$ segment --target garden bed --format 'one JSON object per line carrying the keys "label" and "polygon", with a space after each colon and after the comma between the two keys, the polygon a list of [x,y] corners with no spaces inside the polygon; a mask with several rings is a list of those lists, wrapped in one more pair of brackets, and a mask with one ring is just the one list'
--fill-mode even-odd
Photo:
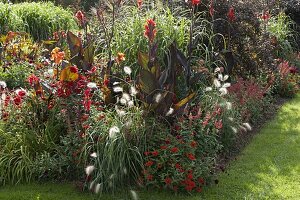
{"label": "garden bed", "polygon": [[[118,1],[100,5],[87,13],[79,10],[71,17],[70,12],[49,3],[0,4],[0,13],[7,14],[7,10],[16,9],[16,14],[9,17],[20,17],[18,27],[7,17],[3,31],[4,35],[0,37],[0,62],[3,69],[0,73],[0,112],[1,116],[0,131],[0,185],[6,185],[42,181],[74,181],[80,191],[90,191],[100,196],[133,188],[162,189],[181,194],[201,193],[207,186],[216,183],[215,172],[224,171],[227,166],[250,141],[263,125],[271,119],[287,97],[294,97],[299,90],[300,53],[294,43],[292,27],[294,22],[279,9],[280,5],[275,2],[266,5],[259,3],[254,6],[248,2],[232,1],[224,3],[209,1],[190,0],[184,3],[172,3],[158,2],[151,4],[141,1],[135,4]],[[42,12],[31,12],[36,5],[42,10],[48,7],[60,14],[49,16]],[[48,24],[33,23],[37,18]]]}

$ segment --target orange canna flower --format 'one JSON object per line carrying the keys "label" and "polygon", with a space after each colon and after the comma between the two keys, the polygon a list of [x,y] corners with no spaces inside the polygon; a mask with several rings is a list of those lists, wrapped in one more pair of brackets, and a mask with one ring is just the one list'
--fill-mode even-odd
{"label": "orange canna flower", "polygon": [[61,63],[65,56],[65,55],[64,51],[60,51],[60,49],[61,48],[58,47],[54,48],[51,52],[51,60],[53,60],[57,65]]}
{"label": "orange canna flower", "polygon": [[120,53],[120,51],[117,55],[116,61],[119,63],[123,61],[125,61],[125,54],[124,53]]}

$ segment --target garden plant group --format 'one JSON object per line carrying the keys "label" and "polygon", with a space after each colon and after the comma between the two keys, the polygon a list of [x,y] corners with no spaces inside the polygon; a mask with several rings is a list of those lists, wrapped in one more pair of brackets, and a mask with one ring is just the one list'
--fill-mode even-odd
{"label": "garden plant group", "polygon": [[220,171],[218,163],[221,156],[228,154],[255,127],[271,113],[278,98],[292,98],[298,93],[300,84],[300,37],[298,32],[300,25],[293,17],[299,11],[290,5],[296,5],[297,1],[217,0],[133,1],[109,0],[96,2],[90,1],[40,2],[36,3],[0,1],[0,117],[0,186],[32,182],[59,181],[73,182],[81,191],[91,191],[101,198],[102,194],[130,190],[132,198],[136,199],[135,189],[167,190],[186,194],[201,193],[205,187],[215,182],[216,173]]}

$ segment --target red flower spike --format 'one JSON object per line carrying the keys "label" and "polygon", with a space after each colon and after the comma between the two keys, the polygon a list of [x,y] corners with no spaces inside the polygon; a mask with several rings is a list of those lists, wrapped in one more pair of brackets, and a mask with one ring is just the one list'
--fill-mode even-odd
{"label": "red flower spike", "polygon": [[213,1],[211,0],[209,8],[209,12],[211,16],[212,17],[213,17],[215,9],[214,11],[214,8]]}
{"label": "red flower spike", "polygon": [[220,128],[221,130],[223,126],[222,119],[218,121],[215,121],[215,125],[216,129],[220,130]]}
{"label": "red flower spike", "polygon": [[82,26],[86,23],[86,19],[82,11],[78,10],[80,11],[77,11],[77,14],[76,12],[75,16],[77,19],[80,25]]}
{"label": "red flower spike", "polygon": [[156,35],[156,31],[157,32],[155,28],[156,28],[156,24],[153,19],[148,19],[144,27],[145,28],[144,35],[145,37],[149,39],[150,43],[152,43],[153,42]]}
{"label": "red flower spike", "polygon": [[231,23],[232,22],[236,20],[234,9],[233,7],[230,7],[228,14],[228,19]]}

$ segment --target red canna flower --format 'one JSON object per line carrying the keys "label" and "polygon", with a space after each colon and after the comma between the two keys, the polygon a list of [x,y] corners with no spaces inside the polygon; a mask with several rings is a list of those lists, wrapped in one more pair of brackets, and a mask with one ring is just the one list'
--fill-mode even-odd
{"label": "red canna flower", "polygon": [[180,150],[176,147],[173,147],[173,149],[172,147],[170,151],[173,153],[176,153]]}
{"label": "red canna flower", "polygon": [[168,177],[166,177],[164,181],[165,181],[166,185],[170,185],[172,183],[172,179]]}
{"label": "red canna flower", "polygon": [[236,20],[234,9],[233,7],[230,7],[228,14],[228,19],[231,23],[232,22]]}
{"label": "red canna flower", "polygon": [[153,161],[149,161],[145,163],[145,166],[148,167],[152,166],[154,163]]}
{"label": "red canna flower", "polygon": [[75,17],[76,17],[78,21],[81,26],[84,26],[85,22],[86,24],[86,19],[82,11],[78,10],[80,11],[77,11],[76,15],[75,13]]}
{"label": "red canna flower", "polygon": [[145,28],[144,35],[147,39],[148,38],[151,43],[154,41],[154,37],[156,36],[156,32],[157,32],[155,28],[156,26],[156,24],[153,19],[148,19],[144,27]]}
{"label": "red canna flower", "polygon": [[261,19],[265,20],[263,21],[268,21],[270,18],[271,17],[269,11],[264,11],[261,17]]}
{"label": "red canna flower", "polygon": [[199,5],[201,2],[201,0],[191,0],[192,5],[195,6]]}

